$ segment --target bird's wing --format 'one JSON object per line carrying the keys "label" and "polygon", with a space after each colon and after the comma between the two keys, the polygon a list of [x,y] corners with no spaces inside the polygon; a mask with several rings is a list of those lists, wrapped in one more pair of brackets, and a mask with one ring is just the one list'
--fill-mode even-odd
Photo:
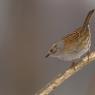
{"label": "bird's wing", "polygon": [[67,52],[72,51],[76,51],[78,44],[77,46],[78,42],[78,41],[80,37],[80,32],[82,28],[83,27],[80,27],[78,28],[73,32],[72,33],[67,35],[63,38],[64,44],[64,51],[69,51]]}
{"label": "bird's wing", "polygon": [[63,39],[64,41],[68,42],[77,41],[75,40],[79,39],[80,35],[80,30],[81,32],[82,27],[77,28],[74,32],[73,32],[69,34],[66,35]]}

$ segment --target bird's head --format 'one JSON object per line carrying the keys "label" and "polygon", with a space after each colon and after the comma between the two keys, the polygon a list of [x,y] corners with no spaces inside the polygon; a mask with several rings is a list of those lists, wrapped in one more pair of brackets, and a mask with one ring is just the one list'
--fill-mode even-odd
{"label": "bird's head", "polygon": [[63,45],[64,47],[63,41],[59,41],[55,43],[49,48],[47,55],[44,57],[50,57],[48,56],[53,57],[58,57],[63,51],[63,47],[64,49]]}

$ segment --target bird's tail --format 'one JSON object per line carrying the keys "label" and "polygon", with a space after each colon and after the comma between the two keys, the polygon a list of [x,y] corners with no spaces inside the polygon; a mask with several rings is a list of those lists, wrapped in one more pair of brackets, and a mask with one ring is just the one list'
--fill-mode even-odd
{"label": "bird's tail", "polygon": [[84,21],[83,26],[84,27],[89,24],[90,19],[95,10],[95,9],[93,9],[89,11]]}

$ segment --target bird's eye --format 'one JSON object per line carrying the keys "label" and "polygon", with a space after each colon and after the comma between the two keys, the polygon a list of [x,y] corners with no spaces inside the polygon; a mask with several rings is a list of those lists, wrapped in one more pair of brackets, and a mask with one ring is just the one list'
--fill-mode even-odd
{"label": "bird's eye", "polygon": [[54,48],[49,51],[52,53],[56,53],[57,49],[55,48]]}
{"label": "bird's eye", "polygon": [[53,52],[53,49],[51,49],[50,52]]}

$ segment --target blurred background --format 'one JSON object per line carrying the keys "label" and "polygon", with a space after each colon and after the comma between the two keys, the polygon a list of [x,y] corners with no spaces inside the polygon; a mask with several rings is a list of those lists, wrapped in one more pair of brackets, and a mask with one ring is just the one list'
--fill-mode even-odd
{"label": "blurred background", "polygon": [[[51,44],[65,35],[72,32],[73,31],[83,23],[85,17],[89,10],[90,10],[95,7],[95,1],[93,0],[0,0],[0,94],[3,95],[33,95],[41,88],[45,85],[61,72],[64,72],[68,66],[71,64],[68,62],[64,62],[57,59],[50,58],[46,59],[45,58],[44,56],[46,55],[48,49],[51,45]],[[90,64],[90,65],[86,67],[82,70],[80,71],[72,77],[67,80],[59,87],[53,92],[49,95],[95,95],[95,64]],[[94,14],[92,19],[91,20],[91,24],[92,42],[91,51],[95,50],[95,14]]]}

